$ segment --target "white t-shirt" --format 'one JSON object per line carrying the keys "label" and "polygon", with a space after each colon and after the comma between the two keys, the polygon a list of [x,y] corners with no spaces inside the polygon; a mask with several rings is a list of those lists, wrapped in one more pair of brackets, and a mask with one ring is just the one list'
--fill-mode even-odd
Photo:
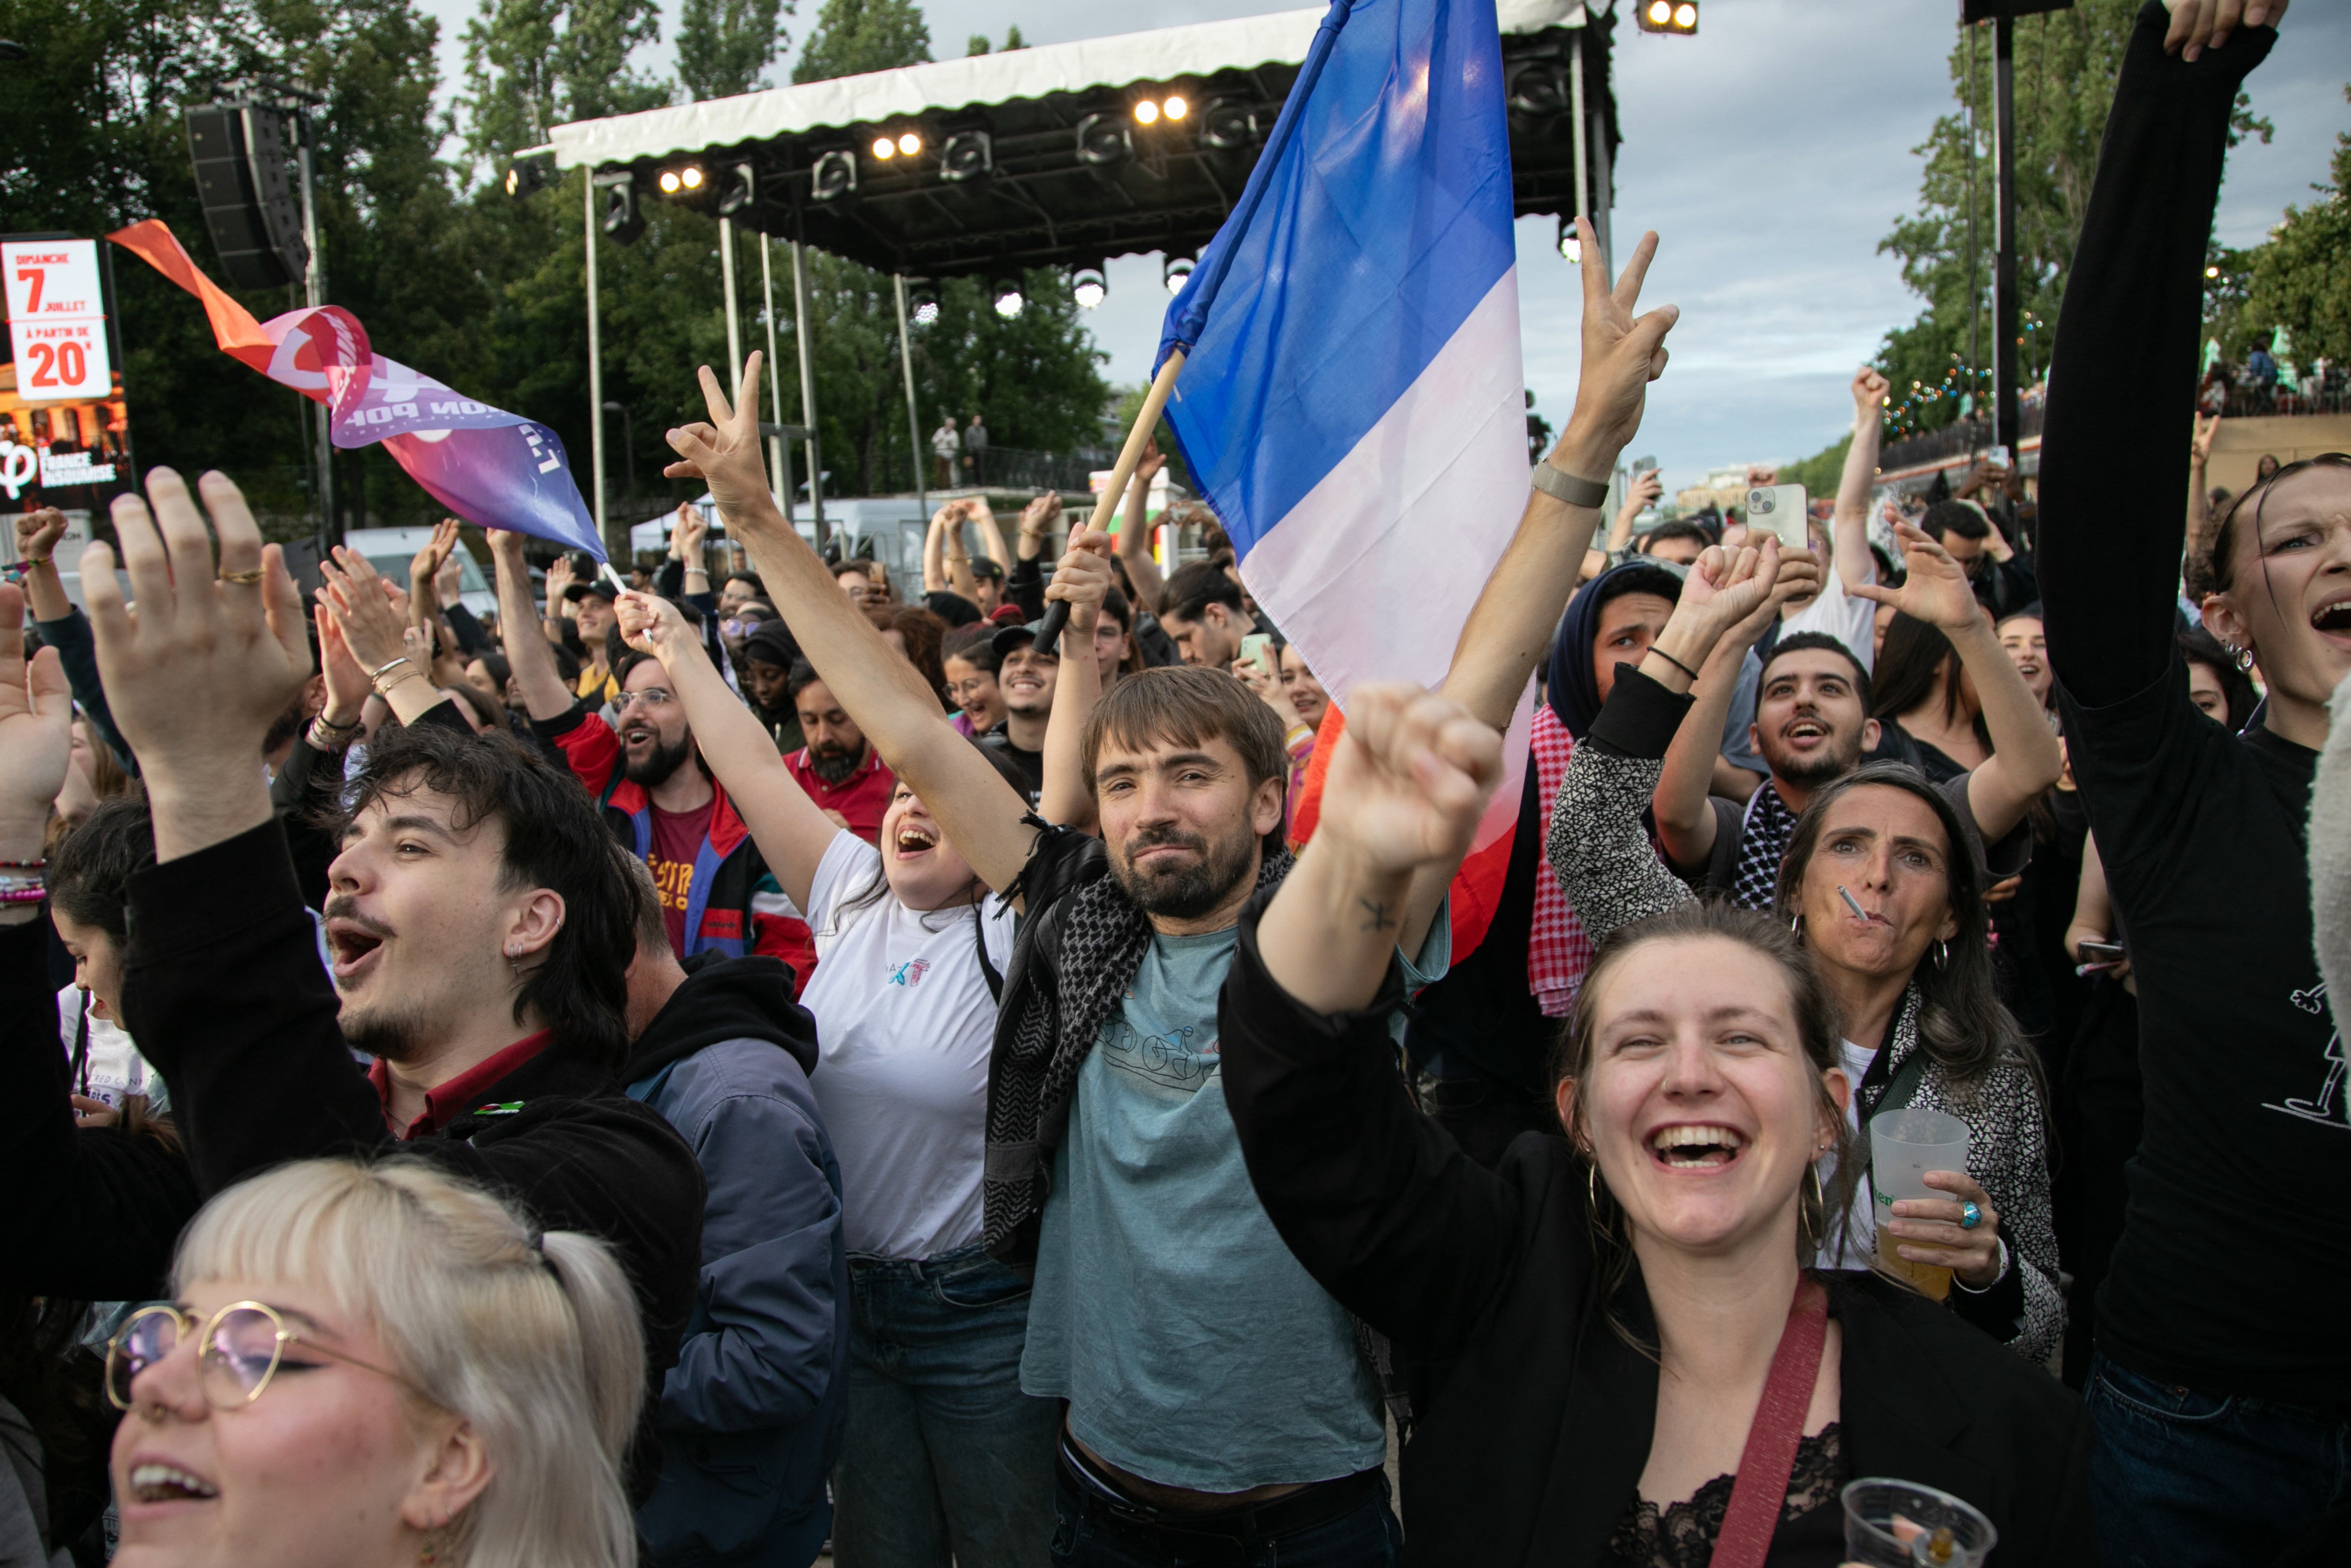
{"label": "white t-shirt", "polygon": [[[1875,620],[1878,606],[1868,599],[1850,594],[1834,562],[1824,563],[1824,586],[1810,603],[1782,620],[1781,638],[1802,632],[1821,632],[1836,638],[1851,650],[1865,672],[1874,673]],[[1861,570],[1863,582],[1876,583],[1876,563],[1865,548]]]}
{"label": "white t-shirt", "polygon": [[[85,1094],[119,1109],[127,1094],[145,1095],[156,1112],[167,1109],[168,1095],[162,1078],[137,1051],[130,1035],[113,1021],[91,1015],[87,1018],[88,1047],[81,1074],[77,1074],[69,1088],[73,1093]],[[77,1054],[78,1038],[88,999],[79,987],[69,983],[57,994],[62,1048],[70,1064]]]}
{"label": "white t-shirt", "polygon": [[[841,1170],[846,1244],[851,1253],[905,1260],[932,1257],[968,1244],[980,1235],[988,1066],[998,1009],[978,964],[970,907],[923,914],[905,908],[889,893],[839,919],[839,906],[868,887],[881,866],[878,850],[845,831],[833,838],[812,879],[810,920],[820,961],[801,999],[818,1021],[819,1064],[810,1080]],[[981,907],[988,957],[1001,975],[1013,947],[1014,915],[991,896]]]}
{"label": "white t-shirt", "polygon": [[[1874,1201],[1868,1171],[1862,1171],[1856,1182],[1842,1254],[1834,1244],[1824,1245],[1820,1251],[1816,1266],[1830,1270],[1867,1270],[1871,1265],[1876,1245]],[[1846,1074],[1851,1091],[1844,1113],[1850,1134],[1859,1139],[1859,1087],[1876,1056],[1876,1051],[1840,1039],[1838,1045],[1840,1063]],[[1821,1159],[1818,1170],[1824,1191],[1833,1187],[1836,1173],[1834,1155]]]}

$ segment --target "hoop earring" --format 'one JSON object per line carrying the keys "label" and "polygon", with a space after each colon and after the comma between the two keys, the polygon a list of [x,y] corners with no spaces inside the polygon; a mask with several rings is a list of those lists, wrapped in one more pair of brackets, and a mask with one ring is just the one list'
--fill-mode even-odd
{"label": "hoop earring", "polygon": [[1949,963],[1949,952],[1948,942],[1942,939],[1938,939],[1936,946],[1935,963],[1938,971],[1947,970]]}
{"label": "hoop earring", "polygon": [[2255,663],[2254,651],[2249,646],[2230,650],[2235,654],[2236,667],[2241,674],[2250,673]]}

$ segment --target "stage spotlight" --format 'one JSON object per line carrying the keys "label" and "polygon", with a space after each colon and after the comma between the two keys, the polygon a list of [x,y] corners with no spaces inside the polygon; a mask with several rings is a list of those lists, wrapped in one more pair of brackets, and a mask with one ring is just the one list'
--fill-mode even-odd
{"label": "stage spotlight", "polygon": [[1019,281],[1016,278],[1007,277],[997,280],[992,288],[995,308],[999,317],[1009,319],[1019,317],[1024,308],[1025,300]]}
{"label": "stage spotlight", "polygon": [[503,179],[504,189],[510,197],[520,199],[551,184],[556,178],[551,155],[541,154],[517,159],[508,166]]}
{"label": "stage spotlight", "polygon": [[1573,216],[1562,214],[1558,220],[1557,248],[1562,258],[1571,263],[1580,263],[1582,256],[1580,237],[1576,230]]}
{"label": "stage spotlight", "polygon": [[1179,120],[1185,118],[1188,111],[1189,106],[1186,99],[1179,95],[1172,95],[1164,100],[1161,106],[1162,112],[1169,120]]}
{"label": "stage spotlight", "polygon": [[1556,61],[1537,59],[1519,62],[1508,71],[1506,93],[1509,110],[1525,117],[1545,119],[1566,113],[1571,106],[1571,89],[1566,72]]}
{"label": "stage spotlight", "polygon": [[680,172],[681,183],[687,191],[692,192],[700,190],[705,183],[705,172],[697,165],[690,164],[684,167]]}
{"label": "stage spotlight", "polygon": [[1195,263],[1192,257],[1171,255],[1165,262],[1163,267],[1163,281],[1171,296],[1180,293],[1194,270]]}
{"label": "stage spotlight", "polygon": [[1693,0],[1685,0],[1675,8],[1674,19],[1675,26],[1686,32],[1695,32],[1698,17],[1698,8]]}
{"label": "stage spotlight", "polygon": [[626,169],[598,172],[594,176],[595,185],[605,193],[602,225],[604,232],[617,243],[626,245],[633,243],[644,231],[645,220],[636,200],[632,171]]}
{"label": "stage spotlight", "polygon": [[1698,6],[1695,0],[1642,0],[1635,16],[1641,30],[1652,33],[1684,36],[1694,34],[1698,26]]}
{"label": "stage spotlight", "polygon": [[973,131],[956,133],[944,143],[940,157],[940,179],[951,183],[963,183],[985,178],[993,172],[992,138],[987,131]]}
{"label": "stage spotlight", "polygon": [[1094,113],[1087,116],[1080,121],[1076,131],[1076,157],[1080,162],[1098,167],[1116,164],[1133,156],[1133,142],[1130,131],[1120,116],[1109,113]]}
{"label": "stage spotlight", "polygon": [[927,326],[936,321],[940,313],[939,291],[936,284],[925,280],[909,280],[908,298],[912,321],[916,325]]}
{"label": "stage spotlight", "polygon": [[1104,269],[1099,265],[1076,267],[1071,274],[1071,291],[1073,299],[1081,308],[1092,309],[1099,307],[1106,297],[1107,287]]}
{"label": "stage spotlight", "polygon": [[872,152],[874,158],[881,161],[888,161],[893,158],[896,152],[896,143],[889,137],[885,135],[875,138],[872,145]]}
{"label": "stage spotlight", "polygon": [[682,182],[678,173],[675,170],[664,170],[658,177],[659,189],[665,194],[675,194],[680,191]]}
{"label": "stage spotlight", "polygon": [[1136,122],[1144,125],[1151,125],[1158,120],[1160,112],[1158,104],[1152,100],[1144,99],[1137,102],[1134,107],[1133,112]]}
{"label": "stage spotlight", "polygon": [[811,198],[817,201],[829,202],[853,195],[857,187],[857,172],[853,156],[847,151],[835,149],[818,157],[811,168]]}
{"label": "stage spotlight", "polygon": [[1217,99],[1209,101],[1203,110],[1199,139],[1200,144],[1214,151],[1238,151],[1253,145],[1259,138],[1256,118],[1246,104],[1234,99]]}
{"label": "stage spotlight", "polygon": [[911,157],[919,153],[922,149],[923,143],[921,136],[912,131],[900,135],[897,141],[897,149],[902,154]]}
{"label": "stage spotlight", "polygon": [[716,203],[717,215],[730,218],[754,204],[757,192],[754,171],[748,162],[738,162],[723,171],[721,193]]}

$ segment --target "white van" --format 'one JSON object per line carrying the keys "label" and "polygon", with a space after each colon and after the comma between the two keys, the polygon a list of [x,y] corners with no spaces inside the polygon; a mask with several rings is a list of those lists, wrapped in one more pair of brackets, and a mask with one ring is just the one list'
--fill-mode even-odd
{"label": "white van", "polygon": [[[347,532],[342,543],[366,557],[376,571],[404,590],[409,586],[411,564],[416,552],[431,542],[434,530],[431,527],[357,528]],[[461,565],[459,601],[478,618],[496,610],[496,593],[478,563],[461,540],[453,554]]]}

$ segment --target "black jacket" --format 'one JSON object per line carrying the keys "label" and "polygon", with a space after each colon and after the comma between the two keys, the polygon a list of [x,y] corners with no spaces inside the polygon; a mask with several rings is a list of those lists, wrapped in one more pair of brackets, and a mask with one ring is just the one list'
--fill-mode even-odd
{"label": "black jacket", "polygon": [[[1658,1371],[1607,1324],[1585,1212],[1585,1171],[1564,1138],[1521,1134],[1494,1172],[1477,1166],[1413,1106],[1393,1067],[1384,1020],[1402,998],[1396,975],[1369,1009],[1325,1018],[1302,1008],[1267,974],[1256,945],[1262,899],[1249,907],[1219,1007],[1224,1087],[1257,1193],[1292,1253],[1337,1300],[1389,1339],[1411,1364],[1417,1423],[1402,1456],[1408,1563],[1575,1565],[1607,1562],[1610,1536],[1632,1500],[1652,1443]],[[1841,1437],[1848,1475],[1896,1477],[1944,1489],[1980,1507],[2001,1531],[2000,1568],[2095,1564],[2087,1487],[2090,1427],[2072,1393],[1943,1309],[1874,1275],[1837,1275],[1830,1295],[1843,1333]],[[1655,1335],[1636,1270],[1613,1300],[1617,1317],[1635,1335]]]}
{"label": "black jacket", "polygon": [[131,877],[123,1013],[143,1055],[163,1073],[201,1195],[207,1197],[245,1176],[293,1159],[402,1150],[520,1203],[542,1228],[586,1231],[612,1244],[635,1289],[643,1317],[651,1386],[656,1393],[694,1303],[705,1190],[693,1154],[656,1113],[624,1097],[612,1073],[553,1044],[485,1092],[483,1108],[457,1116],[437,1134],[403,1144],[390,1132],[378,1094],[350,1054],[338,1025],[339,1001],[320,960],[313,923],[302,904],[282,830],[276,821]]}
{"label": "black jacket", "polygon": [[82,1300],[148,1300],[162,1296],[175,1239],[199,1205],[195,1180],[184,1154],[151,1135],[132,1135],[117,1127],[77,1128],[69,1102],[69,1063],[61,1045],[56,1000],[46,967],[47,909],[34,921],[0,929],[0,1289]]}

